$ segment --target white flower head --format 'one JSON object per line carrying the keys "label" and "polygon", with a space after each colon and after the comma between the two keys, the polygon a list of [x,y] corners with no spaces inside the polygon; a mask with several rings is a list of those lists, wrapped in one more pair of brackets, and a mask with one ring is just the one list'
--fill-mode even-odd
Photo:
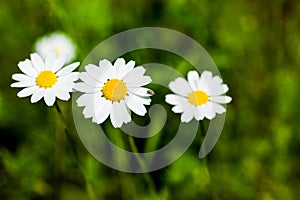
{"label": "white flower head", "polygon": [[221,104],[225,104],[230,102],[232,100],[231,97],[223,95],[228,91],[228,85],[221,83],[224,81],[218,76],[212,76],[212,73],[208,71],[204,71],[201,75],[201,78],[196,71],[190,71],[188,74],[188,81],[181,77],[176,79],[169,84],[170,90],[176,94],[166,94],[166,102],[174,106],[172,109],[173,112],[178,113],[182,113],[181,118],[181,122],[190,122],[194,118],[198,121],[206,118],[211,120],[218,114],[223,114],[226,110]]}
{"label": "white flower head", "polygon": [[72,41],[69,37],[62,33],[56,32],[52,33],[52,34],[44,36],[37,40],[35,44],[35,48],[36,52],[42,56],[45,59],[48,53],[52,51],[54,51],[56,55],[56,57],[58,57],[63,54],[67,54],[67,62],[69,62],[74,59],[74,58],[76,54],[76,47]]}
{"label": "white flower head", "polygon": [[27,59],[18,63],[18,67],[24,73],[13,74],[12,79],[19,82],[12,83],[10,87],[25,88],[17,93],[17,96],[21,98],[23,97],[27,97],[31,95],[31,102],[35,103],[44,97],[44,101],[48,106],[52,106],[54,103],[56,98],[66,101],[70,98],[70,93],[74,86],[74,81],[78,80],[78,72],[73,72],[79,65],[81,63],[77,62],[68,65],[64,67],[66,60],[66,55],[62,55],[57,58],[54,52],[50,52],[44,61],[39,54],[35,53],[30,55],[31,59]]}
{"label": "white flower head", "polygon": [[114,64],[105,59],[100,61],[98,66],[91,64],[84,67],[86,71],[80,73],[79,78],[84,82],[80,82],[75,85],[75,89],[84,93],[77,100],[78,107],[84,107],[83,114],[85,118],[92,118],[93,123],[101,124],[110,116],[111,123],[115,127],[121,127],[125,122],[125,124],[131,121],[130,110],[137,114],[137,115],[144,116],[147,111],[144,105],[149,105],[151,101],[150,96],[153,95],[148,93],[149,89],[142,87],[152,81],[149,76],[143,76],[146,70],[141,66],[134,67],[136,63],[133,61],[125,62],[124,58],[118,58]]}

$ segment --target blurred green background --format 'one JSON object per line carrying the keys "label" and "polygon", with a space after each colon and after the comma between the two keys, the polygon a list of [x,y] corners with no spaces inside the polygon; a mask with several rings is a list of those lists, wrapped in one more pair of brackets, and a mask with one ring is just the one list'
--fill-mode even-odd
{"label": "blurred green background", "polygon": [[[281,199],[300,199],[300,106],[296,106],[300,101],[299,89],[300,79],[300,3],[296,0],[249,1],[243,0],[144,0],[110,0],[56,0],[42,1],[34,0],[12,1],[0,0],[0,30],[1,34],[0,63],[1,68],[0,95],[0,199],[195,199],[260,199],[264,200]],[[45,106],[44,102],[31,104],[29,98],[21,99],[16,97],[17,89],[9,88],[12,82],[11,75],[19,71],[17,63],[26,58],[34,51],[33,46],[37,38],[57,30],[65,32],[75,40],[79,49],[77,60],[82,61],[95,46],[105,39],[119,32],[143,26],[155,26],[173,29],[188,35],[200,43],[209,53],[219,68],[224,82],[228,84],[230,89],[228,95],[233,97],[232,103],[227,106],[228,112],[223,132],[216,146],[207,158],[209,174],[202,160],[198,159],[199,134],[185,155],[168,167],[150,174],[156,189],[156,193],[151,192],[143,174],[130,174],[116,171],[101,164],[88,153],[80,141],[73,126],[70,102],[59,102],[68,121],[68,126],[72,133],[72,140],[67,139],[62,131],[63,127],[54,108]],[[143,52],[130,55],[129,59],[135,59],[139,63],[151,61],[164,63],[176,67],[181,60],[163,56],[157,59],[155,52]],[[173,138],[172,131],[165,131],[160,143],[165,144]],[[72,151],[72,146],[76,146],[79,156],[79,161]],[[170,112],[171,120],[178,120],[178,116]],[[141,150],[145,141],[137,141]],[[153,97],[154,101],[163,100],[163,97]]]}

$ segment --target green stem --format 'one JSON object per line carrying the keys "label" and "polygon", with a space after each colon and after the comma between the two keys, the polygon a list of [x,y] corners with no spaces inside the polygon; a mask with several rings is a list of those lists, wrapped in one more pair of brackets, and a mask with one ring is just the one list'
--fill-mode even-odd
{"label": "green stem", "polygon": [[[212,196],[213,199],[215,200],[219,200],[219,197],[215,188],[214,187],[208,165],[208,162],[205,156],[203,159],[203,165],[206,173],[208,177],[208,180],[210,189]],[[199,125],[200,123],[200,132],[201,144],[203,143],[206,133],[204,124],[203,120],[200,120]]]}
{"label": "green stem", "polygon": [[[146,169],[146,165],[144,161],[139,154],[136,144],[133,137],[129,135],[128,136],[129,144],[132,151],[132,152],[136,153],[136,158],[139,164],[142,169]],[[154,183],[153,180],[148,172],[144,172],[146,173],[143,173],[145,180],[147,183],[150,189],[150,192],[155,195],[156,193],[156,188]]]}
{"label": "green stem", "polygon": [[[54,176],[53,199],[61,199],[60,194],[61,194],[62,182],[62,176],[64,173],[64,155],[65,149],[66,139],[57,128],[55,131],[55,147],[54,156],[55,154],[54,161]],[[57,120],[56,119],[56,124],[58,125],[59,121]]]}
{"label": "green stem", "polygon": [[[56,109],[61,122],[62,122],[64,131],[67,139],[68,139],[70,145],[72,150],[73,154],[75,157],[77,161],[77,164],[80,170],[83,172],[82,168],[80,165],[79,153],[78,152],[74,144],[76,144],[76,142],[74,138],[71,135],[68,129],[67,123],[61,109],[60,108],[57,102],[55,102],[55,107]],[[86,179],[86,189],[89,196],[89,199],[96,199],[95,196],[94,192],[93,192],[91,184]]]}
{"label": "green stem", "polygon": [[203,120],[200,120],[199,125],[200,123],[200,137],[202,141],[201,140],[201,145],[204,140],[206,133],[204,124]]}
{"label": "green stem", "polygon": [[62,123],[63,123],[64,133],[65,131],[66,136],[69,141],[72,151],[77,160],[79,161],[79,157],[78,153],[74,144],[75,144],[74,138],[71,135],[68,130],[66,121],[59,106],[57,102],[55,102],[55,106]]}

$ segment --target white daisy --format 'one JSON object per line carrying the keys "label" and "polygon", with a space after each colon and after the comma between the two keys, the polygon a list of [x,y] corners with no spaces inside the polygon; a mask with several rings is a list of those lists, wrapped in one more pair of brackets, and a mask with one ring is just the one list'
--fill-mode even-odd
{"label": "white daisy", "polygon": [[142,87],[152,81],[149,76],[143,76],[146,70],[141,66],[135,67],[135,62],[131,61],[126,64],[125,60],[122,58],[118,58],[112,66],[111,62],[105,59],[100,61],[98,66],[91,64],[85,66],[86,72],[81,72],[79,78],[84,82],[80,82],[75,85],[75,89],[84,93],[77,100],[77,105],[84,108],[83,113],[85,118],[92,118],[93,123],[101,124],[110,116],[111,123],[115,127],[121,127],[123,123],[127,123],[131,121],[130,110],[137,114],[137,115],[144,116],[147,111],[144,105],[149,105],[151,101],[149,92],[149,89]]}
{"label": "white daisy", "polygon": [[68,62],[74,59],[74,58],[76,54],[76,48],[74,44],[71,39],[64,34],[59,32],[55,32],[51,34],[43,37],[37,40],[35,44],[35,48],[36,52],[42,56],[45,59],[48,53],[52,51],[54,51],[56,55],[56,57],[58,57],[63,54],[67,54],[67,60]]}
{"label": "white daisy", "polygon": [[170,90],[176,94],[166,94],[166,102],[174,106],[172,109],[173,112],[178,113],[182,113],[181,118],[181,122],[189,122],[194,118],[199,121],[205,118],[212,120],[217,114],[223,114],[226,110],[221,104],[225,104],[231,102],[231,97],[223,95],[228,91],[228,85],[221,83],[224,81],[218,76],[212,76],[212,73],[208,71],[204,71],[201,75],[201,78],[196,71],[190,71],[188,74],[188,81],[181,77],[176,79],[169,84]]}
{"label": "white daisy", "polygon": [[31,95],[31,102],[35,103],[44,97],[44,101],[48,106],[52,106],[54,103],[56,98],[66,101],[70,98],[70,93],[74,87],[74,83],[78,78],[78,72],[71,72],[78,67],[80,63],[76,62],[64,67],[66,60],[66,55],[62,55],[57,58],[54,52],[50,52],[46,57],[45,61],[41,58],[39,54],[36,53],[30,54],[31,60],[27,59],[18,63],[19,69],[25,74],[13,74],[12,79],[19,82],[12,83],[10,87],[24,88],[16,94],[19,98],[26,97]]}

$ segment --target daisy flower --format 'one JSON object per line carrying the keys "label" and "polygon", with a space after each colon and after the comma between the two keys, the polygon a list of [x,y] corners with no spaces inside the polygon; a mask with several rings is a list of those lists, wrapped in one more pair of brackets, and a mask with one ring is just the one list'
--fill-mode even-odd
{"label": "daisy flower", "polygon": [[64,34],[62,33],[55,32],[47,36],[45,36],[37,40],[35,44],[35,48],[36,52],[42,56],[44,58],[46,58],[47,54],[52,51],[54,51],[56,55],[56,57],[58,57],[63,54],[67,54],[67,62],[71,61],[75,57],[76,53],[76,48],[74,44],[71,39]]}
{"label": "daisy flower", "polygon": [[166,102],[174,106],[172,109],[173,112],[178,113],[182,113],[181,118],[181,122],[190,122],[194,118],[198,121],[206,118],[211,120],[218,114],[223,114],[226,110],[221,104],[225,104],[231,102],[231,97],[223,95],[228,91],[228,85],[221,83],[224,81],[218,76],[212,76],[212,73],[208,71],[204,71],[201,75],[201,78],[196,71],[190,71],[188,74],[188,81],[181,77],[176,79],[169,84],[170,90],[176,94],[166,94]]}
{"label": "daisy flower", "polygon": [[134,67],[136,62],[130,60],[127,64],[123,58],[118,58],[114,64],[105,59],[100,61],[98,66],[91,64],[85,66],[86,72],[81,72],[79,78],[84,82],[80,82],[75,85],[75,89],[84,93],[77,100],[78,107],[84,107],[83,114],[85,118],[92,118],[93,123],[101,124],[110,116],[111,123],[115,127],[121,127],[123,123],[127,123],[131,121],[130,110],[137,114],[137,115],[144,116],[147,111],[144,105],[149,105],[151,101],[150,96],[149,89],[142,87],[152,81],[149,76],[143,76],[146,70],[141,66]]}
{"label": "daisy flower", "polygon": [[31,60],[27,59],[18,63],[18,67],[24,74],[18,73],[12,75],[12,79],[19,82],[12,83],[10,87],[25,88],[17,93],[17,96],[21,98],[23,97],[27,97],[31,95],[31,102],[34,103],[38,102],[40,99],[44,98],[45,103],[49,106],[52,106],[54,103],[56,98],[66,101],[70,98],[70,93],[74,87],[74,83],[78,78],[78,72],[71,72],[78,67],[80,63],[76,62],[64,67],[66,60],[66,55],[62,55],[57,58],[54,52],[49,53],[44,61],[39,54],[35,53],[30,55]]}

